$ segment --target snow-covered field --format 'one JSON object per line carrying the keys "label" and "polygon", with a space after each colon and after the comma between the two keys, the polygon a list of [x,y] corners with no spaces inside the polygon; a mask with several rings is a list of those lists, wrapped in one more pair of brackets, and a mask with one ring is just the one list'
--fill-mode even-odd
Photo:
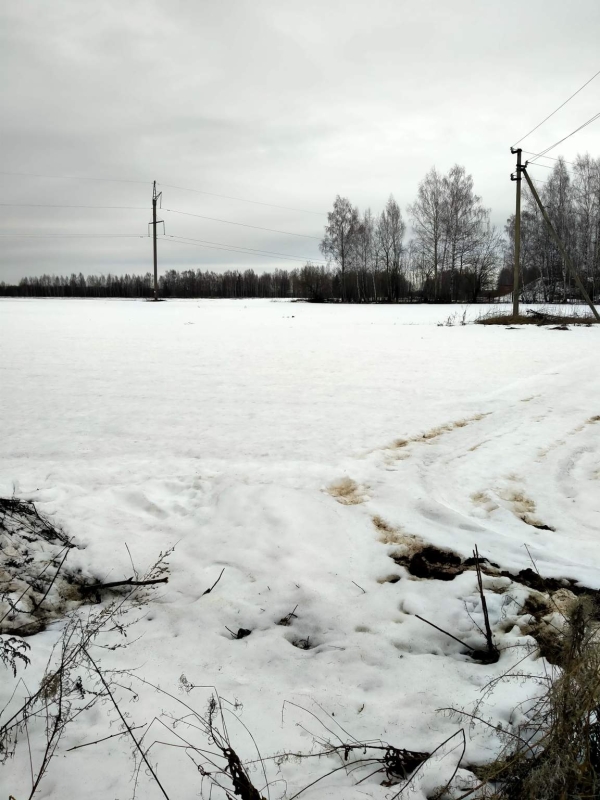
{"label": "snow-covered field", "polygon": [[[114,581],[132,574],[129,551],[140,572],[172,546],[170,583],[156,590],[126,649],[96,653],[105,668],[129,668],[203,712],[210,690],[180,691],[180,676],[244,705],[237,713],[266,757],[282,751],[315,752],[315,737],[332,737],[312,713],[345,741],[383,739],[398,747],[430,752],[463,724],[438,710],[450,706],[473,707],[485,685],[523,657],[528,640],[519,627],[518,586],[507,593],[508,579],[485,578],[492,623],[502,652],[497,665],[475,664],[461,645],[414,617],[418,613],[477,648],[484,643],[474,623],[482,621],[474,571],[448,581],[415,579],[390,557],[424,541],[470,557],[475,544],[488,559],[513,572],[531,566],[530,553],[542,575],[572,578],[600,589],[600,329],[581,327],[564,332],[535,327],[437,326],[458,310],[439,306],[326,306],[264,301],[174,301],[163,303],[63,300],[4,300],[0,302],[1,380],[0,494],[31,499],[84,547],[68,557],[88,575]],[[131,743],[120,737],[67,753],[67,749],[117,732],[116,712],[104,703],[71,725],[36,796],[69,800],[85,796],[124,800],[133,793]],[[258,764],[250,773],[265,797],[288,797],[339,764],[334,758],[266,763],[269,790]],[[184,750],[157,744],[151,752],[170,800],[200,796],[203,781]],[[301,795],[308,798],[392,798],[399,787],[381,787],[382,775],[339,771]],[[168,698],[139,683],[137,703],[124,688],[122,701],[136,726],[175,711]],[[25,749],[0,769],[0,797],[27,798],[31,786],[29,755]],[[420,799],[450,778],[460,753],[456,745],[445,748],[411,786]],[[525,684],[501,683],[484,708],[491,720],[506,724],[514,706],[532,690]],[[59,624],[29,639],[35,664],[19,674],[32,684],[60,631]],[[491,759],[499,744],[491,728],[468,735],[465,764]],[[252,738],[231,716],[228,733],[241,756],[256,759]],[[140,798],[159,798],[160,790],[142,770],[136,792]],[[145,742],[179,740],[156,721],[145,734]],[[0,709],[16,685],[0,665]],[[543,672],[544,660],[531,657],[528,672]],[[235,641],[227,630],[251,629],[248,637]],[[225,568],[213,593],[203,594]],[[288,626],[276,624],[295,609]]]}

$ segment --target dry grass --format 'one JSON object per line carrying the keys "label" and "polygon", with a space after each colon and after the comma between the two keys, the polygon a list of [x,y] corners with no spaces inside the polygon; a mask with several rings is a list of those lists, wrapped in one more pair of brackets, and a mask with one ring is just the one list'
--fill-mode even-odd
{"label": "dry grass", "polygon": [[374,515],[372,519],[374,525],[379,532],[379,541],[384,544],[388,545],[407,544],[408,540],[414,538],[402,532],[401,527],[394,527],[378,515]]}
{"label": "dry grass", "polygon": [[514,326],[518,325],[559,326],[571,324],[576,325],[588,325],[597,323],[595,317],[586,310],[573,313],[572,307],[568,306],[564,310],[553,308],[549,310],[526,310],[525,314],[513,315],[510,311],[502,312],[495,309],[482,314],[475,320],[475,324],[486,325],[505,325]]}
{"label": "dry grass", "polygon": [[[556,609],[564,619],[564,629],[561,634],[555,626],[557,665],[535,681],[544,688],[535,692],[530,705],[521,704],[519,715],[523,721],[517,727],[507,731],[507,744],[496,760],[477,772],[482,781],[475,790],[462,796],[486,798],[497,800],[564,800],[600,797],[600,648],[598,610],[589,597],[576,599],[564,591],[564,597],[556,597]],[[518,671],[512,676],[521,679],[529,677]]]}
{"label": "dry grass", "polygon": [[490,414],[490,412],[476,414],[470,417],[447,423],[441,425],[433,428],[420,435],[415,436],[408,438],[398,438],[392,444],[388,446],[388,450],[397,450],[405,448],[409,445],[415,443],[426,443],[455,430],[463,428],[474,422],[480,421]]}
{"label": "dry grass", "polygon": [[366,487],[359,485],[355,481],[348,477],[344,477],[327,486],[327,492],[339,502],[344,505],[354,505],[364,503],[368,498],[365,493]]}

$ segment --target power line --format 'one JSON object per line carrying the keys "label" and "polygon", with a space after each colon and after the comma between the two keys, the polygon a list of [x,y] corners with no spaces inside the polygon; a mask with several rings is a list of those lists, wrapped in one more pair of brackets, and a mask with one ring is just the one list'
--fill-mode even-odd
{"label": "power line", "polygon": [[[160,185],[169,188],[212,196],[246,203],[316,215],[325,216],[327,212],[320,212],[277,204],[273,204],[254,200],[196,189],[157,182]],[[127,179],[120,179],[93,177],[75,176],[53,175],[5,171],[0,171],[0,175],[68,180],[96,181],[120,183],[129,183],[147,185],[152,183],[152,181],[143,181]]]}
{"label": "power line", "polygon": [[196,193],[248,203],[263,206],[298,212],[312,214],[321,216],[325,216],[327,212],[320,212],[281,205],[246,199],[238,197],[225,195],[207,191],[177,186],[164,183],[158,184],[168,189],[169,188]]}
{"label": "power line", "polygon": [[514,147],[520,142],[526,138],[532,133],[540,127],[549,119],[568,103],[572,99],[580,92],[600,74],[600,70],[596,73],[573,94],[550,114],[530,131],[518,140],[513,146]]}
{"label": "power line", "polygon": [[67,208],[71,209],[75,208],[98,209],[120,209],[141,210],[148,211],[147,207],[115,206],[82,205],[82,204],[71,205],[55,204],[18,203],[8,203],[0,202],[0,206],[7,207],[24,207],[47,208]]}
{"label": "power line", "polygon": [[[558,158],[545,155],[543,157],[550,160],[557,161],[561,160],[565,162],[563,163],[569,164],[575,166],[575,162],[571,162],[566,160],[561,157]],[[536,152],[523,150],[522,152],[525,154],[532,155],[534,156],[538,154],[534,153]],[[542,166],[544,165],[540,165],[538,166]],[[543,156],[538,156],[541,157]]]}
{"label": "power line", "polygon": [[43,178],[67,180],[97,181],[118,183],[151,184],[151,181],[145,181],[122,179],[103,178],[95,177],[66,176],[54,175],[50,175],[16,172],[0,171],[0,175]]}
{"label": "power line", "polygon": [[[262,254],[258,252],[248,252],[243,250],[230,248],[231,247],[219,247],[211,245],[197,244],[191,242],[178,239],[168,235],[159,237],[159,239],[174,243],[203,248],[237,253],[244,255],[248,255],[256,257],[261,256],[276,259],[281,259],[282,257],[274,255]],[[303,259],[299,259],[287,257],[284,256],[283,258],[287,260],[292,260],[296,261],[300,260],[304,261]]]}
{"label": "power line", "polygon": [[[600,112],[597,112],[594,116],[563,138],[539,153],[534,156],[534,160],[543,156],[548,152],[578,132],[592,123],[600,117]],[[529,163],[533,163],[531,159]]]}
{"label": "power line", "polygon": [[47,234],[17,233],[9,232],[11,233],[0,232],[0,236],[5,237],[47,238],[61,237],[66,238],[148,238],[150,234],[66,234]]}
{"label": "power line", "polygon": [[287,235],[313,239],[320,241],[320,237],[292,232],[273,229],[247,224],[220,219],[167,208],[163,208],[162,210],[167,212],[180,214],[199,218],[226,224],[239,226]]}
{"label": "power line", "polygon": [[[550,170],[554,170],[556,167],[556,165],[548,165],[540,163],[529,163],[528,166],[533,167],[538,167],[545,168]],[[569,170],[565,169],[565,170],[569,175],[573,175],[574,173]]]}
{"label": "power line", "polygon": [[179,235],[166,235],[168,237],[187,241],[188,242],[195,242],[208,245],[216,245],[221,247],[238,249],[244,251],[249,251],[265,255],[272,255],[305,262],[310,260],[326,263],[320,259],[312,259],[301,256],[297,256],[287,253],[282,253],[277,251],[273,251],[234,245],[206,240],[201,240]]}

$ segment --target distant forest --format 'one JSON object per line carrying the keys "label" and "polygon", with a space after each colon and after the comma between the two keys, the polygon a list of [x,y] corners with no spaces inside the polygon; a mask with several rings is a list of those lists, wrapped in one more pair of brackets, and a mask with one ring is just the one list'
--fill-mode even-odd
{"label": "distant forest", "polygon": [[[166,298],[303,298],[316,302],[474,302],[507,296],[512,289],[514,215],[510,217],[502,233],[490,223],[490,211],[474,191],[473,177],[457,164],[443,176],[433,167],[420,183],[415,201],[406,208],[413,237],[405,243],[407,224],[393,195],[378,216],[368,210],[362,212],[346,198],[337,196],[328,218],[320,248],[328,265],[308,263],[299,268],[269,272],[239,271],[166,270],[160,277],[160,295]],[[546,172],[537,189],[590,294],[596,298],[600,291],[600,160],[584,155],[568,165],[561,157]],[[562,302],[576,296],[561,257],[546,228],[541,215],[523,181],[522,239],[521,250],[523,296],[527,301]],[[68,276],[45,275],[22,279],[17,286],[0,283],[0,296],[39,297],[152,297],[152,275],[85,275],[81,273]]]}

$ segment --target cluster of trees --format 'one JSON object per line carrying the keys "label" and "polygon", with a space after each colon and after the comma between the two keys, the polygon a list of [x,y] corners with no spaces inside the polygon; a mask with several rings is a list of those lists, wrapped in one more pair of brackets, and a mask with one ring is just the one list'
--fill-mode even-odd
{"label": "cluster of trees", "polygon": [[[420,183],[415,201],[407,207],[407,221],[393,195],[379,215],[357,209],[349,199],[338,196],[329,215],[320,247],[328,265],[307,264],[298,269],[258,273],[253,270],[233,271],[169,270],[160,277],[160,292],[163,297],[246,298],[272,298],[303,297],[314,301],[371,302],[469,302],[500,297],[511,293],[514,255],[514,216],[508,219],[504,237],[490,224],[490,213],[474,190],[473,179],[462,166],[455,165],[445,175],[432,168]],[[541,198],[593,297],[600,291],[600,159],[580,155],[569,172],[563,159],[558,159],[546,183],[539,187]],[[553,302],[569,299],[575,295],[563,261],[529,192],[525,190],[521,227],[522,284],[526,299]],[[0,283],[0,295],[27,296],[116,297],[152,297],[152,276],[147,275],[49,276],[22,279],[17,287]],[[405,243],[408,222],[413,236]]]}
{"label": "cluster of trees", "polygon": [[412,240],[405,245],[406,224],[400,208],[392,195],[380,215],[374,216],[370,210],[361,213],[349,200],[338,196],[329,215],[321,250],[336,267],[335,281],[329,291],[343,301],[366,302],[376,301],[397,302],[401,300],[417,298],[428,301],[474,301],[493,292],[499,268],[502,262],[503,238],[490,223],[490,212],[474,192],[472,178],[462,166],[456,165],[444,176],[433,167],[421,182],[415,202],[408,206],[408,214],[413,232]]}
{"label": "cluster of trees", "polygon": [[[585,285],[591,297],[597,297],[600,292],[600,159],[594,159],[587,155],[577,157],[569,167],[562,158],[558,159],[543,183],[536,183],[537,192]],[[578,296],[556,245],[550,235],[537,205],[523,180],[523,206],[521,216],[521,258],[524,293],[527,299],[545,302],[562,302]],[[512,265],[514,261],[514,229],[515,219],[513,214],[506,225],[507,243],[505,250],[505,266],[499,276],[500,283],[512,284]]]}

